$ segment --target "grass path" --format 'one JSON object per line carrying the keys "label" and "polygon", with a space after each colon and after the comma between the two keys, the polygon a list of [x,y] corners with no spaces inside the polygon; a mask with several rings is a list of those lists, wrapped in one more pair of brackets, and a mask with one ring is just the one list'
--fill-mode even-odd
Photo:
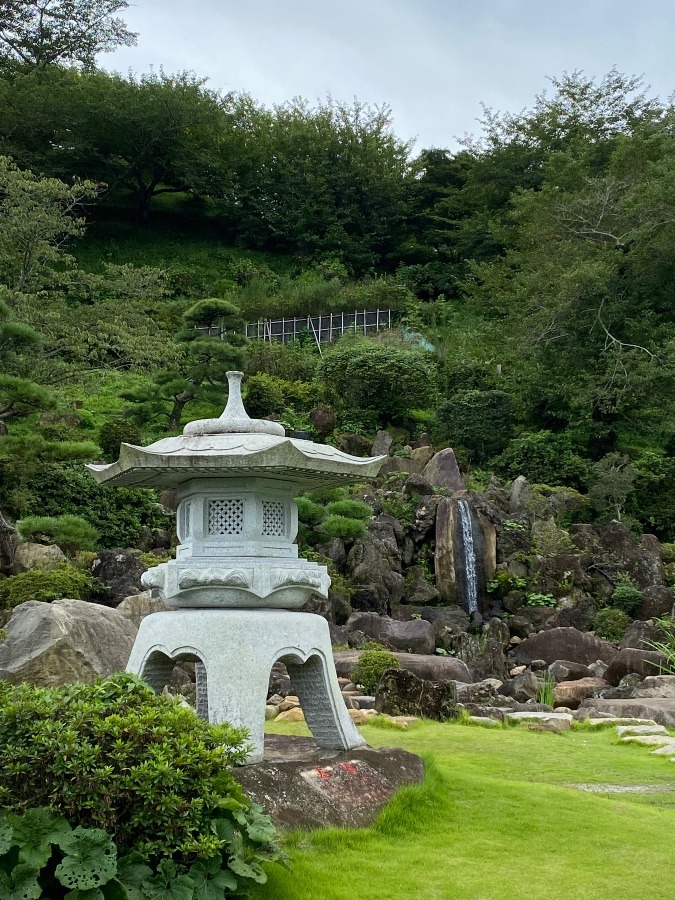
{"label": "grass path", "polygon": [[[675,896],[675,794],[665,791],[646,794],[589,794],[568,786],[576,783],[592,784],[672,786],[675,782],[675,765],[634,745],[619,745],[613,732],[572,731],[562,736],[513,728],[491,730],[454,724],[421,723],[405,733],[364,726],[363,734],[372,746],[398,745],[426,756],[428,767],[425,784],[401,791],[371,829],[360,831],[329,830],[289,835],[285,843],[292,858],[293,872],[271,871],[269,883],[254,895],[257,900],[450,900],[523,900],[527,898],[597,900],[673,900]],[[270,726],[269,731],[306,734],[304,726]]]}

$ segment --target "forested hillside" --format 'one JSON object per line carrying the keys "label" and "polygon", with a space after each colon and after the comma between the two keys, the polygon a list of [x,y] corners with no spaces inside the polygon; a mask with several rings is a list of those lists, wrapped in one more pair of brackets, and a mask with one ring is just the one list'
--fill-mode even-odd
{"label": "forested hillside", "polygon": [[[133,37],[121,31],[76,49],[50,45],[49,34],[6,44],[0,72],[0,503],[5,519],[31,522],[33,517],[81,516],[71,522],[77,549],[137,545],[140,528],[159,528],[166,520],[150,492],[98,489],[80,465],[86,460],[116,458],[120,440],[143,443],[223,408],[227,368],[245,368],[250,414],[278,417],[284,424],[357,453],[368,453],[377,429],[391,428],[399,451],[427,431],[436,446],[452,446],[473,487],[485,486],[490,475],[576,489],[585,521],[623,520],[633,529],[675,541],[675,303],[675,107],[646,94],[640,81],[612,71],[599,81],[577,72],[561,76],[525,110],[515,115],[486,112],[482,130],[458,151],[414,147],[397,137],[391,110],[371,104],[294,101],[269,109],[247,94],[219,93],[196,74],[113,75],[96,65],[97,52]],[[259,318],[382,308],[396,310],[400,327],[373,337],[346,337],[320,355],[309,335],[291,345],[245,342],[240,326]],[[225,342],[208,330],[229,328]]]}

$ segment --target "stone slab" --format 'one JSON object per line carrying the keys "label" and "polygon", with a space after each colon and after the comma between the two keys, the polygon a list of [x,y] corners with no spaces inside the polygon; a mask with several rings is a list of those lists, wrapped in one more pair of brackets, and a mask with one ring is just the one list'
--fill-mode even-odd
{"label": "stone slab", "polygon": [[265,754],[261,762],[234,770],[233,774],[249,797],[263,806],[277,826],[284,828],[367,827],[373,822],[382,808],[400,787],[421,782],[424,775],[423,761],[418,757],[400,748],[373,748],[366,746],[346,751],[321,750],[312,738],[268,734],[265,739]]}
{"label": "stone slab", "polygon": [[667,735],[667,731],[665,727],[661,725],[619,725],[616,729],[618,737],[633,736],[656,735]]}
{"label": "stone slab", "polygon": [[673,740],[669,735],[665,734],[666,735],[637,735],[622,737],[621,740],[622,743],[633,743],[645,746],[663,747],[672,744]]}
{"label": "stone slab", "polygon": [[579,710],[589,710],[591,716],[604,713],[609,713],[621,717],[630,717],[642,719],[650,719],[655,723],[670,727],[675,727],[675,699],[655,698],[623,699],[606,699],[594,698],[583,701]]}
{"label": "stone slab", "polygon": [[531,721],[535,722],[548,720],[555,721],[562,721],[571,723],[574,718],[572,714],[555,712],[535,712],[518,711],[506,713],[505,719],[524,722]]}

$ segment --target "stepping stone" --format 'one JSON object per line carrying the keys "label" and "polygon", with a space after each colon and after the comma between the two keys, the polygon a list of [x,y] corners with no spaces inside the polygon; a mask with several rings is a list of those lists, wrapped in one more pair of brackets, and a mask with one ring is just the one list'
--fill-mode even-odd
{"label": "stepping stone", "polygon": [[640,736],[629,736],[621,738],[621,743],[635,743],[646,746],[666,746],[673,743],[673,739],[667,734],[663,736],[650,735]]}
{"label": "stepping stone", "polygon": [[675,740],[671,740],[671,743],[667,744],[652,751],[652,755],[661,755],[668,756],[675,753]]}
{"label": "stepping stone", "polygon": [[470,716],[469,720],[472,724],[479,725],[485,727],[494,727],[500,724],[495,720],[489,717],[477,716]]}
{"label": "stepping stone", "polygon": [[543,712],[533,711],[534,712],[521,711],[511,712],[506,714],[506,719],[519,722],[531,722],[558,721],[564,721],[570,723],[573,721],[573,715],[569,713]]}
{"label": "stepping stone", "polygon": [[656,724],[652,719],[642,719],[626,717],[613,717],[591,718],[582,720],[595,727],[614,726],[652,726]]}
{"label": "stepping stone", "polygon": [[640,726],[632,725],[626,726],[617,726],[616,730],[619,737],[630,735],[638,736],[641,735],[667,735],[668,733],[664,725],[644,725]]}

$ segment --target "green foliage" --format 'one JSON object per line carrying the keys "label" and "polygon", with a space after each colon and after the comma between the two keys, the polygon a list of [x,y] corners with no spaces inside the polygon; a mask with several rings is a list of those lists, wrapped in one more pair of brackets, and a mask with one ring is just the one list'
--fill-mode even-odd
{"label": "green foliage", "polygon": [[675,563],[675,543],[662,543],[662,553],[664,564]]}
{"label": "green foliage", "polygon": [[487,583],[486,590],[491,593],[495,593],[498,598],[502,598],[511,591],[516,590],[523,590],[527,583],[526,579],[518,577],[503,569],[498,569],[495,573],[494,578]]}
{"label": "green foliage", "polygon": [[556,681],[547,671],[542,680],[538,691],[536,697],[537,702],[543,704],[550,706],[553,706],[554,702],[554,696]]}
{"label": "green foliage", "polygon": [[621,572],[617,577],[617,582],[611,597],[611,602],[612,606],[628,614],[632,614],[640,604],[642,597],[642,591],[634,584],[629,575]]}
{"label": "green foliage", "polygon": [[512,480],[524,474],[529,481],[554,485],[570,485],[574,487],[583,487],[587,481],[590,464],[576,453],[568,437],[547,431],[523,433],[520,437],[513,439],[502,453],[493,461],[495,469],[499,475]]}
{"label": "green foliage", "polygon": [[247,411],[252,418],[265,418],[272,414],[280,415],[285,405],[282,379],[266,374],[258,374],[248,378],[246,384],[247,390],[245,403]]}
{"label": "green foliage", "polygon": [[664,661],[660,666],[660,670],[662,674],[666,674],[675,675],[675,622],[667,619],[659,622],[663,636],[661,640],[655,641],[645,641],[649,646],[662,654]]}
{"label": "green foliage", "polygon": [[141,526],[146,526],[152,529],[168,527],[170,520],[159,506],[154,492],[144,489],[100,487],[89,473],[78,467],[56,464],[46,465],[39,473],[23,480],[22,487],[21,507],[15,510],[20,516],[44,515],[55,518],[65,513],[80,516],[96,528],[100,536],[100,545],[105,548],[135,547]]}
{"label": "green foliage", "polygon": [[555,522],[553,517],[545,520],[537,522],[533,530],[533,546],[537,554],[549,558],[556,556],[574,553],[577,549],[567,532],[560,528]]}
{"label": "green foliage", "polygon": [[419,501],[417,498],[400,493],[391,492],[388,496],[383,497],[382,502],[382,507],[385,512],[395,518],[407,527],[412,527],[415,521],[415,512]]}
{"label": "green foliage", "polygon": [[25,518],[16,524],[21,538],[25,541],[38,541],[46,539],[50,542],[55,544],[64,552],[71,557],[75,556],[78,551],[95,549],[99,536],[98,531],[88,522],[80,516],[69,514],[65,514],[58,517],[33,516]]}
{"label": "green foliage", "polygon": [[31,601],[50,602],[64,598],[85,599],[95,586],[94,578],[68,563],[63,563],[53,570],[34,569],[0,580],[0,608],[11,609],[19,604]]}
{"label": "green foliage", "polygon": [[665,542],[675,540],[675,456],[667,456],[653,452],[645,452],[632,464],[635,472],[635,488],[627,503],[627,510],[639,520],[645,528]]}
{"label": "green foliage", "polygon": [[365,522],[361,519],[349,518],[341,515],[329,514],[321,523],[319,527],[322,534],[329,540],[340,538],[343,540],[356,540],[365,536],[367,530]]}
{"label": "green foliage", "polygon": [[369,520],[373,514],[372,508],[366,503],[362,501],[351,499],[332,501],[326,506],[330,516],[338,516],[355,519]]}
{"label": "green foliage", "polygon": [[382,676],[387,669],[400,669],[399,661],[391,652],[380,646],[365,648],[355,665],[350,672],[350,677],[354,683],[362,685],[369,692],[374,692]]}
{"label": "green foliage", "polygon": [[434,430],[434,443],[465,448],[473,459],[480,463],[500,452],[508,445],[515,423],[515,414],[513,398],[507,392],[496,390],[459,390],[450,399],[443,402],[437,408],[437,424]]}
{"label": "green foliage", "polygon": [[630,616],[620,608],[605,607],[597,611],[594,621],[594,629],[597,636],[604,640],[617,643],[622,639],[631,621]]}
{"label": "green foliage", "polygon": [[[230,772],[231,765],[242,762],[246,754],[245,733],[227,725],[211,726],[170,700],[154,694],[149,687],[131,675],[120,675],[92,684],[53,689],[0,685],[0,804],[18,815],[39,804],[87,828],[104,829],[112,836],[120,854],[138,850],[142,861],[158,867],[156,876],[145,867],[143,897],[172,896],[150,890],[182,884],[189,899],[197,877],[203,890],[204,882],[215,881],[215,886],[247,892],[249,885],[266,880],[260,862],[281,858],[272,843],[275,833],[268,818],[245,798]],[[80,844],[72,864],[81,873],[86,858],[96,858],[105,840],[94,834],[86,845]],[[200,859],[205,865],[186,869]]]}
{"label": "green foliage", "polygon": [[557,607],[557,602],[554,596],[549,593],[539,593],[533,592],[526,594],[526,606],[546,608],[551,607]]}
{"label": "green foliage", "polygon": [[295,499],[298,509],[298,516],[301,523],[312,526],[320,523],[327,515],[325,506],[314,502],[307,496],[302,496]]}
{"label": "green foliage", "polygon": [[243,897],[249,894],[254,884],[264,883],[267,877],[259,864],[264,861],[285,861],[285,856],[272,843],[275,833],[270,821],[254,803],[242,812],[235,812],[234,818],[239,830],[226,818],[215,816],[211,823],[214,834],[223,841],[220,853],[197,861],[189,866],[164,858],[155,866],[148,865],[143,855],[135,851],[118,858],[117,848],[111,836],[100,828],[72,827],[65,817],[55,815],[48,807],[30,808],[21,815],[0,813],[0,889],[5,900],[29,900],[48,897],[52,900],[120,900],[124,898],[176,900],[219,900],[230,896]]}
{"label": "green foliage", "polygon": [[119,455],[120,444],[124,442],[135,445],[142,445],[142,436],[139,427],[131,422],[122,418],[108,419],[99,430],[98,443],[107,458],[115,461]]}
{"label": "green foliage", "polygon": [[326,386],[351,407],[372,411],[382,424],[400,420],[410,408],[422,408],[431,400],[434,389],[434,376],[429,355],[423,351],[393,345],[387,346],[365,340],[343,340],[323,358],[318,372]]}

